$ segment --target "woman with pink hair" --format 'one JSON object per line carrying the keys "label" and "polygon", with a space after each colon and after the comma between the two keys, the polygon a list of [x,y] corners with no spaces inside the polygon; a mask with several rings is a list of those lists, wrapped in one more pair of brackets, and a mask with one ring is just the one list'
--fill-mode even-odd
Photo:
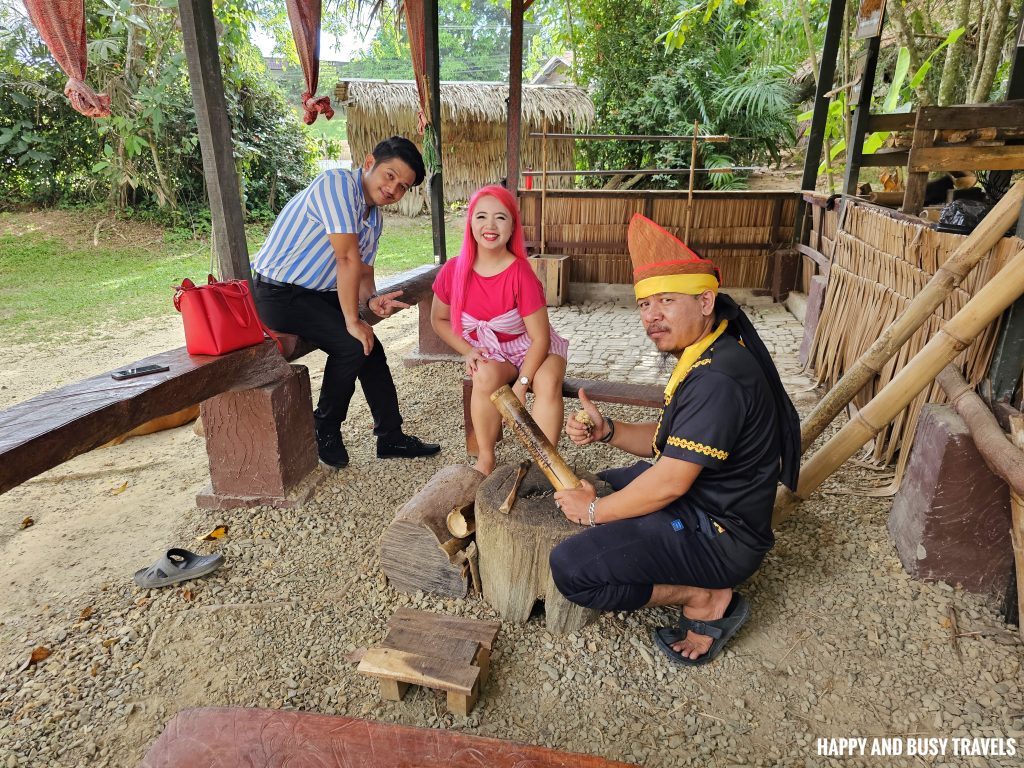
{"label": "woman with pink hair", "polygon": [[463,356],[467,373],[473,380],[471,415],[479,450],[475,468],[487,476],[496,467],[495,446],[501,429],[501,416],[490,401],[490,395],[505,384],[513,384],[513,392],[525,404],[528,390],[534,393],[533,416],[548,439],[557,444],[563,421],[562,385],[566,368],[568,342],[550,327],[542,285],[527,262],[525,238],[515,197],[502,186],[485,186],[470,199],[464,240],[459,256],[442,267],[433,285],[432,326],[440,337]]}

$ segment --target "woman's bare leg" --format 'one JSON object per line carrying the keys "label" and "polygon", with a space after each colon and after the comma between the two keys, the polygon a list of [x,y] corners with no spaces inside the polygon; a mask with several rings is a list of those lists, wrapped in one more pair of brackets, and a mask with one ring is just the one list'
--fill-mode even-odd
{"label": "woman's bare leg", "polygon": [[471,415],[478,446],[478,456],[474,468],[487,476],[494,470],[496,462],[495,447],[501,428],[501,416],[490,400],[491,394],[504,385],[512,381],[517,375],[516,367],[506,361],[487,361],[480,364],[473,377],[473,385],[471,401]]}
{"label": "woman's bare leg", "polygon": [[533,417],[547,438],[557,447],[563,427],[564,409],[562,389],[566,368],[566,359],[554,354],[549,354],[536,372],[531,388],[534,394]]}

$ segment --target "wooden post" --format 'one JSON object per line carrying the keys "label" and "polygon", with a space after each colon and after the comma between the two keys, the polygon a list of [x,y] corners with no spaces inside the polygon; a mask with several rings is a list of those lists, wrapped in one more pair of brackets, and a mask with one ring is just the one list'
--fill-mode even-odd
{"label": "wooden post", "polygon": [[[1011,487],[1011,541],[1015,559],[1018,612],[1018,634],[1024,641],[1024,501],[1019,492]],[[1011,440],[1018,449],[1024,450],[1024,417],[1017,415],[1010,417]]]}
{"label": "wooden post", "polygon": [[694,191],[695,171],[697,155],[697,139],[699,128],[699,122],[694,120],[693,136],[691,142],[691,163],[689,171],[689,179],[685,227],[683,242],[688,244],[692,219],[693,195]]}
{"label": "wooden post", "polygon": [[802,422],[801,429],[802,450],[806,451],[814,441],[856,394],[863,389],[888,361],[1000,239],[1016,219],[1024,197],[1024,180],[1016,183],[987,215],[980,225],[963,241],[911,302],[904,313],[889,325],[881,335],[861,356]]}
{"label": "wooden post", "polygon": [[863,144],[870,117],[870,108],[880,47],[881,33],[868,39],[858,101],[855,112],[848,144],[846,158],[846,168],[842,191],[848,195],[856,195],[862,156]]}
{"label": "wooden post", "polygon": [[547,182],[547,143],[548,121],[545,115],[542,125],[542,181],[540,217],[540,240],[539,253],[542,255],[546,253],[546,204]]}
{"label": "wooden post", "polygon": [[507,384],[491,395],[491,400],[513,433],[527,449],[556,491],[577,488],[581,485],[580,481],[539,427]]}
{"label": "wooden post", "polygon": [[224,279],[251,279],[241,200],[234,161],[230,120],[227,111],[211,0],[179,0],[179,14],[200,143],[211,214],[212,234],[220,277]]}
{"label": "wooden post", "polygon": [[424,22],[425,60],[430,102],[430,120],[436,139],[437,170],[429,180],[429,186],[433,241],[435,260],[442,265],[446,259],[443,183],[442,112],[440,89],[440,70],[438,32],[438,0],[424,0]]}
{"label": "wooden post", "polygon": [[929,385],[941,370],[975,340],[978,335],[1024,292],[1024,250],[1021,250],[952,318],[938,332],[916,356],[847,424],[802,466],[797,492],[793,494],[780,485],[773,516],[773,523],[781,521],[794,501],[808,498],[825,479],[900,413],[923,389]]}
{"label": "wooden post", "polygon": [[519,185],[520,169],[522,82],[523,28],[524,0],[511,0],[511,21],[509,87],[507,103],[507,122],[506,145],[507,162],[506,187],[513,195],[517,195]]}
{"label": "wooden post", "polygon": [[[845,0],[831,0],[824,39],[816,88],[812,118],[801,182],[801,190],[812,191],[816,189],[817,171],[823,149],[830,98],[827,94],[831,91],[835,75],[846,4]],[[802,230],[805,219],[806,202],[801,197],[797,206],[794,235],[796,242],[805,242],[806,232]]]}

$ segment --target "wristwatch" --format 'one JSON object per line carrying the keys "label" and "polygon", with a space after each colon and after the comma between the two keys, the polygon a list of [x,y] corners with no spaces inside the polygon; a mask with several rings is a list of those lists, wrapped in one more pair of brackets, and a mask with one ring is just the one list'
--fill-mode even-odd
{"label": "wristwatch", "polygon": [[524,386],[529,386],[530,382],[530,381],[529,377],[525,376],[521,376],[518,381],[518,383]]}

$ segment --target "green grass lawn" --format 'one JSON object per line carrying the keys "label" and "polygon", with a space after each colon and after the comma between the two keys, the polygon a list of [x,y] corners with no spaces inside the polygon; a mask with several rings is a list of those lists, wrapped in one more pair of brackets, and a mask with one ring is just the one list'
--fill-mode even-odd
{"label": "green grass lawn", "polygon": [[[101,211],[55,211],[0,214],[0,332],[8,343],[57,340],[71,333],[86,332],[107,322],[125,323],[173,314],[173,287],[187,276],[197,282],[204,280],[211,264],[208,240],[177,240],[153,225],[119,221],[102,227],[98,246],[93,245],[93,227],[108,214]],[[433,251],[429,218],[406,219],[389,215],[381,241],[376,267],[377,275],[391,274],[431,262]],[[455,221],[448,226],[448,254],[457,255],[462,227]],[[248,231],[250,254],[254,254],[267,234],[261,227]]]}

